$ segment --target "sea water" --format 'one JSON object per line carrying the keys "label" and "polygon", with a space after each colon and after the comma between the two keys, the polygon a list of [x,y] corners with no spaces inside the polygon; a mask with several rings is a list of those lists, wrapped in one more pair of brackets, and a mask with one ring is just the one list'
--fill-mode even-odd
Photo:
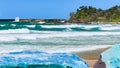
{"label": "sea water", "polygon": [[62,52],[66,52],[68,53],[78,51],[82,51],[93,50],[99,48],[104,48],[112,46],[113,44],[117,44],[120,43],[120,25],[118,24],[113,24],[115,25],[109,24],[92,24],[88,25],[82,24],[41,24],[33,23],[27,22],[29,23],[13,22],[0,22],[0,53],[6,53],[14,51],[32,50],[34,51],[34,50],[46,52],[51,53]]}

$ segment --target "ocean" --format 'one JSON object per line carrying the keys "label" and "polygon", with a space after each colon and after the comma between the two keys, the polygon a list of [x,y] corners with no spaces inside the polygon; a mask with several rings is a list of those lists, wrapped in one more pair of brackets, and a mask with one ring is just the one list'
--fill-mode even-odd
{"label": "ocean", "polygon": [[40,51],[51,53],[60,52],[66,52],[68,53],[73,52],[94,50],[100,48],[104,48],[109,47],[115,44],[119,44],[120,42],[120,25],[118,24],[91,24],[87,25],[83,24],[39,24],[30,22],[26,23],[14,22],[0,22],[0,53],[5,53],[15,51],[31,50],[35,50]]}

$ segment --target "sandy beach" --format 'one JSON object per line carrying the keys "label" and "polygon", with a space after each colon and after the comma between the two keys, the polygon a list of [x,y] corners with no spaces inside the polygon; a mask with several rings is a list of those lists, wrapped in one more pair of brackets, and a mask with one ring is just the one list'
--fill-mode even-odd
{"label": "sandy beach", "polygon": [[80,52],[74,52],[72,53],[76,54],[82,58],[89,64],[90,68],[93,68],[94,65],[97,61],[101,53],[107,49],[110,49],[108,48],[101,48],[99,49],[94,50],[90,51]]}

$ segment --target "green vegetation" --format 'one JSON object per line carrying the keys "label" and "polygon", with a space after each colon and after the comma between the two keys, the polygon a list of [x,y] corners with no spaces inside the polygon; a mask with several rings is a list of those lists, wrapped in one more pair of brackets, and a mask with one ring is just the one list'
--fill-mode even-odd
{"label": "green vegetation", "polygon": [[90,6],[82,6],[79,8],[78,8],[76,12],[74,12],[70,13],[70,17],[69,22],[78,23],[84,23],[99,22],[110,22],[115,23],[113,22],[117,23],[120,22],[120,6],[116,5],[117,6],[114,6],[106,10],[100,9],[101,8],[98,9],[94,7]]}

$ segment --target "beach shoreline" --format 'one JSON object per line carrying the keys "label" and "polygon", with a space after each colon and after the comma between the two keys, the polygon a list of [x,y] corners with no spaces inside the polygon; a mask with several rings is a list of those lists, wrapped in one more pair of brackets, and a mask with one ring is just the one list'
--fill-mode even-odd
{"label": "beach shoreline", "polygon": [[94,50],[81,52],[72,52],[72,54],[75,54],[82,58],[87,62],[90,67],[91,68],[93,68],[94,65],[97,61],[100,56],[101,53],[106,50],[110,48],[110,47],[106,48],[101,48]]}

